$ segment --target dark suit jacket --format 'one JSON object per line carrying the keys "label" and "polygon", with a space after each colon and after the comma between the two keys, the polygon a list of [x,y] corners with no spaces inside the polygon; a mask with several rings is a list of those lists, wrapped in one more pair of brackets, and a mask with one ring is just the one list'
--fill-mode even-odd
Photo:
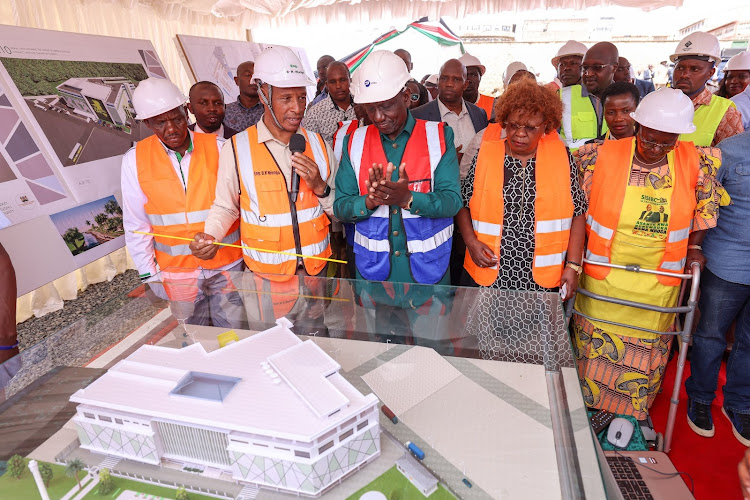
{"label": "dark suit jacket", "polygon": [[635,78],[634,82],[639,91],[641,98],[645,97],[648,93],[655,91],[655,87],[652,81],[648,80],[642,80]]}
{"label": "dark suit jacket", "polygon": [[[224,126],[224,139],[228,139],[237,134],[239,132],[225,125]],[[192,131],[196,130],[195,129],[195,124],[191,124],[187,127]]]}
{"label": "dark suit jacket", "polygon": [[[442,121],[440,113],[437,99],[413,109],[412,113],[415,118],[430,121],[438,122]],[[475,129],[475,133],[480,131],[487,127],[488,123],[488,118],[484,109],[480,108],[474,104],[465,101],[466,107]]]}

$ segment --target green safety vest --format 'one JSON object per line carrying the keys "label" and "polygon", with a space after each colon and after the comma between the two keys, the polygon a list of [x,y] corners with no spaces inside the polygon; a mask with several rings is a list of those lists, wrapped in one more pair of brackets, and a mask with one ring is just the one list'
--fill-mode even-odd
{"label": "green safety vest", "polygon": [[717,129],[727,110],[731,107],[737,107],[731,100],[714,95],[713,94],[709,105],[699,105],[694,114],[693,122],[696,127],[696,131],[690,134],[680,134],[680,141],[692,141],[696,146],[711,147]]}
{"label": "green safety vest", "polygon": [[600,120],[589,96],[582,96],[582,85],[572,85],[558,90],[563,106],[562,126],[560,133],[561,137],[571,151],[575,151],[589,140],[599,137],[608,131],[606,121]]}

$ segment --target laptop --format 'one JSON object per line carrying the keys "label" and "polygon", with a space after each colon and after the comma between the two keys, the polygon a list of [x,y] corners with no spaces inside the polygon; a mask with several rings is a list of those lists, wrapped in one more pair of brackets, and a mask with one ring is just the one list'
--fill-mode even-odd
{"label": "laptop", "polygon": [[605,478],[605,484],[611,488],[616,482],[623,499],[664,500],[689,500],[694,498],[683,479],[665,453],[656,451],[603,451],[608,467],[602,467],[603,473],[611,472],[614,482],[609,478]]}

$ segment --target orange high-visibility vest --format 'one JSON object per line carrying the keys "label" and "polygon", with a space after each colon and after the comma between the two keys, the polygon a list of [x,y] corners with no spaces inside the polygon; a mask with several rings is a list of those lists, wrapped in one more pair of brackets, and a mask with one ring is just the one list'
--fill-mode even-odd
{"label": "orange high-visibility vest", "polygon": [[[250,247],[326,258],[330,256],[329,227],[330,222],[314,192],[308,186],[301,178],[296,204],[296,222],[293,217],[286,180],[271,154],[264,144],[259,144],[257,126],[252,126],[232,137],[241,188],[240,201],[241,222],[240,226],[243,245]],[[267,276],[269,280],[284,281],[297,270],[297,257],[244,248],[243,252],[247,268],[254,272],[288,276],[275,278]],[[327,181],[331,171],[324,141],[319,135],[299,128],[308,145],[303,153],[317,163],[322,180]],[[325,260],[304,258],[305,271],[310,275],[316,275],[327,265]]]}
{"label": "orange high-visibility vest", "polygon": [[[215,135],[194,133],[187,188],[183,187],[164,147],[155,135],[138,142],[136,146],[136,161],[139,184],[148,201],[144,207],[154,233],[191,238],[204,230],[204,224],[215,196],[219,152]],[[241,249],[221,246],[213,259],[201,260],[194,257],[186,241],[154,236],[154,250],[156,260],[161,270],[171,267],[194,269],[198,268],[215,269],[233,263],[241,258]],[[222,242],[232,244],[239,244],[239,223],[235,222]]]}
{"label": "orange high-visibility vest", "polygon": [[[635,137],[613,141],[606,141],[600,146],[592,181],[589,208],[586,227],[588,239],[586,259],[595,262],[610,263],[611,248],[619,221],[632,164]],[[682,273],[685,265],[689,235],[696,205],[695,188],[698,180],[700,156],[692,142],[680,142],[677,148],[668,155],[673,155],[670,160],[673,188],[670,203],[671,207],[664,254],[657,270],[667,272]],[[594,279],[603,279],[608,276],[611,269],[603,266],[584,264],[584,271]],[[661,284],[672,286],[679,286],[681,279],[665,276],[656,276]],[[617,263],[622,265],[636,263]]]}
{"label": "orange high-visibility vest", "polygon": [[479,97],[475,105],[485,110],[487,115],[487,119],[489,120],[492,114],[494,102],[494,98],[490,96],[479,94]]}
{"label": "orange high-visibility vest", "polygon": [[[559,287],[564,267],[574,210],[570,181],[570,167],[567,149],[555,131],[544,136],[539,143],[536,157],[535,244],[532,272],[535,283],[546,288]],[[475,235],[499,257],[502,237],[504,169],[501,164],[505,156],[505,140],[485,140],[481,144],[476,167],[473,193],[469,206]],[[499,270],[497,265],[491,268],[481,268],[474,263],[468,251],[465,258],[464,267],[479,285],[490,286],[497,279]]]}
{"label": "orange high-visibility vest", "polygon": [[502,125],[498,123],[489,123],[487,127],[484,130],[482,141],[497,141],[501,140],[502,130]]}

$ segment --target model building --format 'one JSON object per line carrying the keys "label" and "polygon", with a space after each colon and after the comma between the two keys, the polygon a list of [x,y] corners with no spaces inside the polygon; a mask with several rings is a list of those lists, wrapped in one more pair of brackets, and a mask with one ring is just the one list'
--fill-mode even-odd
{"label": "model building", "polygon": [[372,394],[364,396],[339,374],[340,366],[311,340],[303,342],[290,331],[291,322],[281,318],[275,327],[208,353],[197,343],[181,349],[146,345],[114,366],[96,381],[72,395],[71,401],[79,404],[75,418],[82,449],[156,465],[169,461],[227,471],[237,482],[317,497],[380,454],[378,399]]}

